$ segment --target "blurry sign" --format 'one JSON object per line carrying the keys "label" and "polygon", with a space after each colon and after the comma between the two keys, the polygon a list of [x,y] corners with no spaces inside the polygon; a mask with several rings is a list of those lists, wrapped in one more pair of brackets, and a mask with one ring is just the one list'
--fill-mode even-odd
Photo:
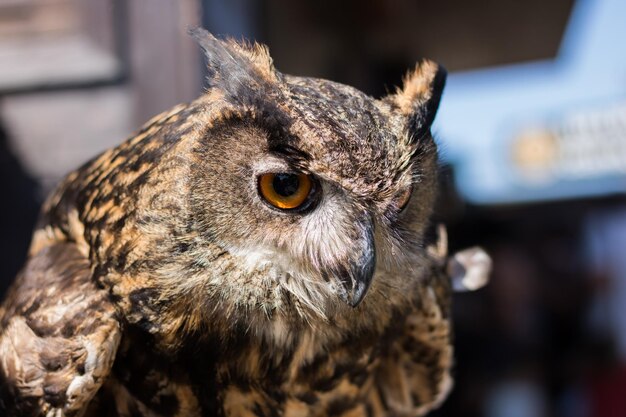
{"label": "blurry sign", "polygon": [[624,104],[604,110],[575,113],[553,123],[522,130],[514,136],[511,145],[511,164],[518,172],[520,181],[531,186],[541,186],[545,183],[567,180],[575,180],[599,178],[609,175],[626,175],[626,102]]}
{"label": "blurry sign", "polygon": [[466,199],[476,204],[501,204],[594,196],[626,192],[626,53],[614,46],[617,39],[626,39],[626,0],[579,0],[575,6],[558,57],[552,62],[527,63],[508,67],[487,69],[451,75],[436,122],[434,132],[441,146],[443,157],[455,167],[455,179],[460,192]]}

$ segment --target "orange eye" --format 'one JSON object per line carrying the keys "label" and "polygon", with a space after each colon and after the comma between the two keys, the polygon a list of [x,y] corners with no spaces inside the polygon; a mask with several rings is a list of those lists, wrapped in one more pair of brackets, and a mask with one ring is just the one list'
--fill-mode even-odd
{"label": "orange eye", "polygon": [[297,209],[307,202],[309,196],[313,188],[313,181],[307,174],[287,173],[268,173],[259,176],[259,190],[261,195],[268,203],[277,208],[285,210]]}
{"label": "orange eye", "polygon": [[395,204],[399,211],[402,211],[408,204],[410,200],[412,193],[412,187],[409,187],[399,193],[395,198]]}

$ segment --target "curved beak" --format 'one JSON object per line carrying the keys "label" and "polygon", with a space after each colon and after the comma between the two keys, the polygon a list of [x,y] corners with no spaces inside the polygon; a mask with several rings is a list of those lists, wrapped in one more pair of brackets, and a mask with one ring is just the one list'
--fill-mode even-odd
{"label": "curved beak", "polygon": [[369,216],[365,219],[363,219],[356,224],[357,237],[353,242],[352,259],[346,260],[346,267],[336,268],[333,274],[339,282],[340,286],[339,296],[342,300],[352,307],[358,306],[367,294],[373,279],[376,263],[376,255],[374,235],[374,224]]}

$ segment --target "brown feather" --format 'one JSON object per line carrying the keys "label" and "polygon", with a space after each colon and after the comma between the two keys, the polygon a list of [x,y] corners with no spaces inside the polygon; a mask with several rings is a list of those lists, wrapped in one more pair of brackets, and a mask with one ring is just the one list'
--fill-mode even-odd
{"label": "brown feather", "polygon": [[[449,389],[452,354],[449,309],[450,291],[445,249],[427,249],[426,232],[436,196],[437,151],[429,130],[436,111],[444,73],[434,63],[422,63],[397,94],[378,101],[350,87],[324,80],[285,76],[276,71],[265,48],[218,40],[203,31],[195,31],[211,65],[208,91],[198,99],[155,117],[126,142],[101,154],[67,176],[45,203],[27,264],[0,310],[0,409],[10,416],[293,416],[419,416],[441,403]],[[263,202],[257,192],[259,174],[270,170],[299,171],[317,180],[322,196],[308,212],[280,213]],[[362,271],[372,272],[373,280],[362,303],[344,303],[340,290]],[[405,200],[412,193],[405,209],[398,209],[398,196]],[[369,269],[360,267],[366,253]]]}
{"label": "brown feather", "polygon": [[1,319],[2,329],[0,336],[0,374],[4,388],[10,387],[10,392],[3,391],[0,398],[0,407],[6,416],[39,415],[56,415],[57,410],[64,416],[80,416],[109,373],[120,339],[121,331],[113,305],[109,302],[106,292],[97,289],[92,281],[88,261],[72,243],[59,243],[43,249],[31,258],[17,280],[7,298]]}

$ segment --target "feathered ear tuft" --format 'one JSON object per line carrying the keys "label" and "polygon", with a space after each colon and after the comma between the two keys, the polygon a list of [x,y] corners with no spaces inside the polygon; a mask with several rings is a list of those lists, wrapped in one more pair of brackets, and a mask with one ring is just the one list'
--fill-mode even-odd
{"label": "feathered ear tuft", "polygon": [[209,71],[208,78],[209,88],[221,88],[234,97],[242,96],[243,90],[261,88],[266,85],[279,81],[279,75],[275,68],[266,46],[255,43],[239,42],[232,39],[218,39],[205,29],[199,28],[189,29],[190,35],[196,40],[205,52]]}
{"label": "feathered ear tuft", "polygon": [[397,89],[396,93],[386,97],[392,102],[399,112],[409,118],[408,125],[409,130],[413,138],[418,139],[428,132],[434,120],[439,105],[447,74],[445,69],[441,66],[429,60],[422,60],[417,64],[415,69],[404,78],[403,87]]}

